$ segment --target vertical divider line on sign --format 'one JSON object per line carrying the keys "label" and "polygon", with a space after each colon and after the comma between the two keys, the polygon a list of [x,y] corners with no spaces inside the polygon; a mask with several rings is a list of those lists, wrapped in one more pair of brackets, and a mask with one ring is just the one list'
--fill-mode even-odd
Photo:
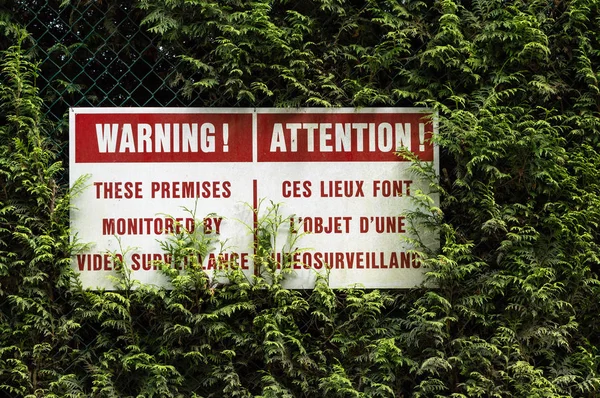
{"label": "vertical divider line on sign", "polygon": [[[257,179],[253,179],[253,201],[252,205],[253,215],[253,246],[254,258],[256,258],[258,242],[258,184]],[[252,113],[252,162],[257,164],[258,160],[258,123],[257,119],[258,117],[256,107]],[[255,261],[253,261],[254,273],[255,277],[259,275],[259,271],[256,266]]]}
{"label": "vertical divider line on sign", "polygon": [[[258,187],[257,179],[253,179],[253,201],[252,205],[253,213],[253,236],[254,242],[253,246],[254,258],[256,258],[256,254],[258,243],[258,191],[257,193]],[[253,260],[254,271],[254,275],[257,276],[259,275],[259,271],[254,261]]]}

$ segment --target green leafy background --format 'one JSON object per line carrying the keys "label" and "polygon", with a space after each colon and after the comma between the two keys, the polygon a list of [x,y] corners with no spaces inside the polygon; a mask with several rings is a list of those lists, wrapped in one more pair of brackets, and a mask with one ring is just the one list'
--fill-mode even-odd
{"label": "green leafy background", "polygon": [[[382,1],[308,0],[290,1],[122,0],[20,0],[0,2],[0,394],[5,396],[60,397],[592,397],[600,395],[599,248],[600,196],[599,112],[600,2],[589,0]],[[69,201],[80,187],[67,188],[67,110],[69,106],[159,106],[322,107],[429,106],[439,113],[440,176],[415,165],[441,192],[441,206],[412,217],[442,234],[441,250],[424,254],[428,281],[437,287],[392,291],[329,288],[323,279],[312,291],[293,291],[261,278],[250,282],[234,273],[230,285],[211,287],[202,271],[172,277],[173,290],[134,285],[125,272],[115,292],[84,291],[70,268]]]}

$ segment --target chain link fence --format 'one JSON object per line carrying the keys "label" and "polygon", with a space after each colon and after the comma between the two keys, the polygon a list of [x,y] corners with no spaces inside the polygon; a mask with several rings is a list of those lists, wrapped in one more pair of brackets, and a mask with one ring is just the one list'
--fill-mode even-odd
{"label": "chain link fence", "polygon": [[30,35],[32,56],[39,62],[40,73],[37,84],[46,109],[46,116],[57,125],[52,138],[65,165],[68,164],[68,107],[155,107],[210,106],[210,104],[201,104],[193,98],[182,96],[175,82],[181,60],[159,44],[158,37],[149,33],[141,26],[142,12],[136,8],[134,1],[81,0],[75,1],[30,0],[15,2],[10,13],[18,18]]}
{"label": "chain link fence", "polygon": [[46,101],[49,115],[58,120],[63,119],[67,108],[73,106],[192,106],[194,101],[185,101],[169,83],[173,81],[179,60],[156,43],[158,39],[140,26],[141,14],[132,1],[83,1],[62,5],[49,1],[21,2],[16,10],[35,42],[34,47],[35,55],[41,62],[41,76],[38,84]]}

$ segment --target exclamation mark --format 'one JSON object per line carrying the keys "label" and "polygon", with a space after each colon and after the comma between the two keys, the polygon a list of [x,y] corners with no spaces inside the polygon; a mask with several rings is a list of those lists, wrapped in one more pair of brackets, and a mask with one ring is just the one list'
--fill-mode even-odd
{"label": "exclamation mark", "polygon": [[425,151],[425,124],[423,123],[419,123],[419,142],[420,140],[419,151],[421,152]]}
{"label": "exclamation mark", "polygon": [[228,123],[223,123],[223,152],[228,152],[228,144],[229,134],[228,127]]}

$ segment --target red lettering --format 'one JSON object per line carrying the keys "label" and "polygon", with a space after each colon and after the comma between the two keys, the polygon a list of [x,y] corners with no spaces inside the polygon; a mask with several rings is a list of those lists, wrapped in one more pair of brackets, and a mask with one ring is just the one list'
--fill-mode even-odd
{"label": "red lettering", "polygon": [[231,195],[231,181],[185,181],[158,182],[151,182],[151,198],[171,198],[175,199],[190,198],[229,198]]}
{"label": "red lettering", "polygon": [[336,181],[320,181],[320,189],[321,197],[365,197],[363,188],[364,184],[364,181],[345,181],[340,180]]}
{"label": "red lettering", "polygon": [[373,180],[373,197],[391,197],[410,196],[410,187],[413,181],[411,180],[397,180],[393,181],[387,180]]}
{"label": "red lettering", "polygon": [[93,184],[95,188],[95,195],[97,199],[123,199],[142,198],[142,182],[94,182]]}
{"label": "red lettering", "polygon": [[210,198],[211,196],[211,183],[208,181],[204,181],[202,184],[202,195],[200,195],[204,198]]}
{"label": "red lettering", "polygon": [[[350,233],[350,222],[352,218],[351,216],[336,216],[334,217],[329,217],[325,218],[321,217],[300,217],[298,222],[303,222],[303,228],[304,232],[317,233],[315,234],[324,233],[329,234],[333,233],[337,234],[342,233]],[[292,232],[296,232],[294,225],[293,219],[290,219]]]}
{"label": "red lettering", "polygon": [[230,186],[231,188],[231,182],[229,181],[224,181],[222,185],[223,185],[223,198],[229,198],[231,195]]}
{"label": "red lettering", "polygon": [[306,197],[310,197],[312,193],[311,190],[311,181],[284,181],[282,184],[282,196],[286,198],[294,197],[295,198]]}

